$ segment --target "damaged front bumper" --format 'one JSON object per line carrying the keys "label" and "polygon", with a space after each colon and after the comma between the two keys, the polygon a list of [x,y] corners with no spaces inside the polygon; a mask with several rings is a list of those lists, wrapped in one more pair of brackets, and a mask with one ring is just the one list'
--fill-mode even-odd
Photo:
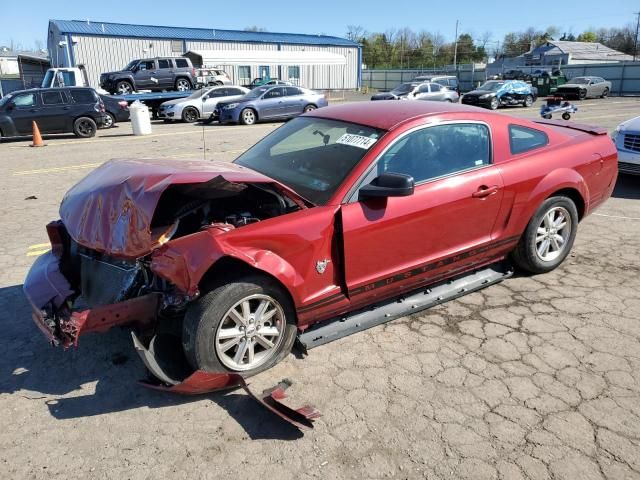
{"label": "damaged front bumper", "polygon": [[101,306],[90,309],[73,309],[73,303],[77,295],[60,269],[60,260],[52,251],[38,257],[28,274],[23,285],[24,292],[32,307],[32,319],[49,341],[56,345],[61,345],[66,348],[77,346],[79,335],[91,332],[105,332],[116,326],[131,325],[137,328],[145,328],[155,323],[160,301],[160,294],[153,293],[114,304]]}

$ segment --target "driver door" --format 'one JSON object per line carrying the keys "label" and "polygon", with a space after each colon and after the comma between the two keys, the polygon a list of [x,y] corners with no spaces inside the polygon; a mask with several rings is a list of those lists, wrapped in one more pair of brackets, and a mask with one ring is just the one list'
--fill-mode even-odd
{"label": "driver door", "polygon": [[264,94],[259,104],[260,111],[259,114],[260,118],[264,119],[278,117],[284,115],[284,97],[285,91],[284,87],[276,87],[272,88]]}
{"label": "driver door", "polygon": [[369,303],[373,299],[388,297],[417,286],[438,280],[439,276],[480,263],[490,258],[491,250],[486,248],[491,242],[493,228],[502,202],[503,182],[497,167],[492,164],[489,128],[481,123],[454,123],[418,129],[399,137],[376,161],[374,167],[362,181],[360,187],[367,184],[384,171],[412,175],[416,185],[413,195],[402,197],[359,199],[354,196],[342,209],[346,285],[354,305]]}
{"label": "driver door", "polygon": [[135,86],[136,90],[145,89],[158,88],[159,79],[157,77],[156,65],[154,60],[140,61],[136,67],[136,71],[134,74]]}

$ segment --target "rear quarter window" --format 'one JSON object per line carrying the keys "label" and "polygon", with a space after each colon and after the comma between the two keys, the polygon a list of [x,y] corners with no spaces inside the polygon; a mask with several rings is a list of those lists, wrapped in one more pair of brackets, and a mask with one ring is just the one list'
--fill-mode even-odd
{"label": "rear quarter window", "polygon": [[185,68],[189,67],[188,62],[186,59],[175,59],[176,67],[179,68]]}
{"label": "rear quarter window", "polygon": [[69,92],[71,97],[75,103],[84,104],[92,104],[97,102],[96,94],[90,90],[72,90]]}
{"label": "rear quarter window", "polygon": [[509,132],[510,150],[512,154],[519,154],[546,146],[549,142],[547,134],[542,131],[526,127],[513,125],[509,125]]}

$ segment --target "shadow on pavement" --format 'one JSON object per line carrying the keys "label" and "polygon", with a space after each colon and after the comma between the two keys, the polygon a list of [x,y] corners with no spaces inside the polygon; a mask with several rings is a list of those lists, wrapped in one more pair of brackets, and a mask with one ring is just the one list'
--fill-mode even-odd
{"label": "shadow on pavement", "polygon": [[616,185],[612,194],[613,197],[627,199],[640,199],[640,176],[629,175],[625,174],[619,174]]}
{"label": "shadow on pavement", "polygon": [[[20,285],[0,289],[0,327],[3,333],[0,342],[2,353],[0,360],[0,393],[15,394],[27,399],[44,401],[53,417],[60,420],[88,417],[144,407],[151,408],[161,408],[207,400],[213,401],[235,419],[252,439],[271,439],[292,440],[302,437],[302,432],[267,410],[258,406],[247,394],[235,392],[223,392],[197,396],[183,396],[150,390],[136,383],[146,377],[146,371],[133,347],[129,333],[124,329],[117,329],[104,334],[90,334],[81,338],[78,348],[65,351],[59,347],[55,348],[48,344],[39,330],[31,320],[30,308]],[[91,390],[95,383],[95,393],[83,394],[86,390]]]}

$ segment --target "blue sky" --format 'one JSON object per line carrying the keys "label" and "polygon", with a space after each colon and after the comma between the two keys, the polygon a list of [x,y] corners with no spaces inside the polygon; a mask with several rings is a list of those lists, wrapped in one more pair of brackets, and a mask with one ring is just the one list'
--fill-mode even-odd
{"label": "blue sky", "polygon": [[[502,40],[505,33],[524,29],[530,26],[543,29],[549,25],[557,25],[561,30],[577,34],[590,27],[604,27],[621,26],[636,21],[633,12],[640,9],[640,4],[633,6],[631,0],[562,0],[555,3],[537,2],[502,2],[458,0],[451,2],[432,1],[394,2],[375,0],[360,2],[332,0],[271,2],[246,0],[233,2],[225,1],[178,2],[165,0],[130,2],[131,8],[122,8],[127,2],[70,1],[60,2],[33,0],[24,3],[13,0],[4,0],[0,6],[0,45],[9,45],[11,40],[28,48],[34,47],[38,39],[46,45],[47,23],[50,18],[65,19],[88,19],[96,21],[226,29],[240,29],[255,25],[273,32],[290,32],[344,36],[348,24],[360,25],[371,32],[408,27],[416,31],[423,29],[440,33],[448,40],[453,40],[456,17],[460,22],[460,31],[478,37],[488,30],[492,33],[492,41]],[[523,8],[509,6],[523,4]],[[512,15],[509,10],[519,10]],[[548,5],[537,9],[536,5]]]}

